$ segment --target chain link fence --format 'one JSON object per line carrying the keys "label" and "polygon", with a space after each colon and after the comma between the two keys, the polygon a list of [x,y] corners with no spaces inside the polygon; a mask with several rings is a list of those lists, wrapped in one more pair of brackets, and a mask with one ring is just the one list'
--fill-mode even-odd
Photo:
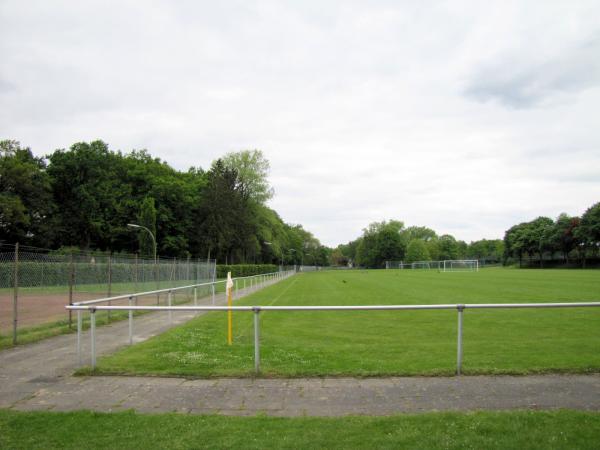
{"label": "chain link fence", "polygon": [[[214,281],[216,274],[215,260],[177,259],[160,258],[156,260],[139,258],[135,255],[115,255],[79,252],[64,254],[23,246],[1,244],[0,249],[0,339],[11,340],[14,345],[18,342],[19,336],[58,322],[64,325],[73,326],[72,316],[63,307],[74,302],[193,284]],[[144,299],[148,303],[159,304],[165,300],[158,295]],[[190,301],[186,298],[180,298],[179,302]],[[201,295],[209,295],[208,290]]]}

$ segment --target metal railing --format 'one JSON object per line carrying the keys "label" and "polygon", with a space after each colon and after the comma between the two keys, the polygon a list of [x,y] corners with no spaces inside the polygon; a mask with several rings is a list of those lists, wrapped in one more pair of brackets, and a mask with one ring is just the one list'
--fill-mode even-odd
{"label": "metal railing", "polygon": [[[215,305],[216,297],[216,284],[226,284],[226,279],[209,282],[151,291],[127,294],[74,303],[65,307],[68,310],[75,310],[77,314],[77,354],[78,362],[81,366],[81,342],[83,327],[83,320],[82,311],[88,310],[90,314],[90,328],[92,363],[92,367],[95,367],[96,358],[95,343],[95,333],[96,323],[95,312],[100,310],[113,311],[128,311],[129,331],[129,344],[133,344],[133,311],[168,311],[168,321],[172,324],[172,312],[189,310],[192,306],[173,306],[173,292],[192,289],[194,306],[196,311],[202,311],[206,307],[198,306],[198,288],[207,286],[211,287],[212,304]],[[232,290],[232,299],[238,298],[240,288],[244,290],[249,287],[251,291],[264,287],[267,283],[281,281],[297,272],[290,270],[249,276],[233,278],[234,286]],[[134,304],[139,297],[163,294],[167,294],[167,306],[138,306]],[[111,305],[111,301],[128,300],[129,306]],[[212,306],[216,310],[224,307]],[[110,303],[107,305],[98,305],[101,303]]]}
{"label": "metal railing", "polygon": [[[255,373],[260,373],[260,326],[259,315],[261,311],[376,311],[431,310],[457,310],[458,317],[457,336],[457,353],[456,374],[460,375],[462,370],[463,352],[463,312],[467,309],[507,309],[530,308],[565,308],[600,307],[600,302],[574,302],[570,303],[508,303],[474,304],[445,304],[423,305],[368,305],[346,306],[211,306],[100,306],[75,305],[66,307],[77,311],[79,317],[82,310],[90,310],[91,319],[91,334],[92,369],[96,367],[95,344],[95,324],[94,315],[97,310],[124,310],[130,312],[130,318],[133,311],[243,311],[254,313],[254,345]],[[80,357],[80,339],[78,335],[78,354]],[[130,344],[132,343],[131,338],[131,318],[130,321]]]}

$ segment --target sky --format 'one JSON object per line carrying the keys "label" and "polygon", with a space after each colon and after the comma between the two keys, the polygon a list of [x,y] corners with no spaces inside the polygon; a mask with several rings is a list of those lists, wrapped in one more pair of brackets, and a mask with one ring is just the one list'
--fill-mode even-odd
{"label": "sky", "polygon": [[269,204],[287,223],[299,223],[331,247],[355,239],[370,222],[398,219],[408,225],[423,225],[467,241],[500,238],[511,225],[543,215],[555,218],[562,212],[578,216],[600,199],[600,1],[442,1],[186,1],[0,1],[0,139],[16,139],[40,156],[77,142],[102,139],[114,150],[146,149],[181,171],[193,166],[208,169],[212,161],[228,152],[260,148],[271,163],[270,180],[276,194]]}

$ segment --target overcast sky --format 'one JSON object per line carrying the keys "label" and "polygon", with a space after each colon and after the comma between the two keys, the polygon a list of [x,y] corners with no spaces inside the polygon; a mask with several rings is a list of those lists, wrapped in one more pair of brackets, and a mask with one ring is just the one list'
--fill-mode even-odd
{"label": "overcast sky", "polygon": [[17,139],[40,156],[78,141],[104,140],[115,150],[147,149],[180,170],[196,165],[205,168],[225,152],[259,148],[271,162],[271,181],[276,193],[270,204],[286,222],[302,224],[325,244],[333,246],[356,238],[370,222],[396,218],[410,225],[423,225],[468,241],[483,238],[501,238],[508,226],[543,215],[579,214],[600,199],[600,1],[445,2],[361,1],[234,2],[196,1],[0,1],[0,138]]}

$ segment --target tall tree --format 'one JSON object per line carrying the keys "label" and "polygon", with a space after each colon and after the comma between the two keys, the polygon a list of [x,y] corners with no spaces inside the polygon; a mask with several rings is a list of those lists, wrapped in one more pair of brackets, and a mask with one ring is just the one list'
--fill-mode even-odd
{"label": "tall tree", "polygon": [[232,252],[238,242],[236,235],[236,228],[237,220],[242,214],[243,202],[238,187],[237,170],[226,167],[221,160],[216,160],[207,175],[207,185],[204,191],[199,212],[201,221],[198,231],[208,252],[221,261],[230,262]]}
{"label": "tall tree", "polygon": [[582,263],[585,267],[586,256],[585,258],[586,249],[592,248],[598,251],[600,248],[600,201],[587,209],[581,218],[580,224],[575,231],[575,236],[579,241],[583,247],[582,258]]}
{"label": "tall tree", "polygon": [[410,226],[405,229],[403,234],[406,236],[406,241],[409,242],[414,239],[420,239],[425,241],[429,241],[437,238],[437,235],[435,231],[427,227],[419,226]]}
{"label": "tall tree", "polygon": [[238,152],[228,153],[222,159],[224,166],[230,169],[234,169],[238,173],[239,190],[243,198],[246,200],[250,199],[257,203],[262,204],[273,197],[274,191],[270,186],[267,178],[269,173],[270,167],[269,161],[265,157],[261,150],[245,150]]}
{"label": "tall tree", "polygon": [[123,220],[119,210],[121,205],[120,199],[130,196],[130,188],[119,175],[121,154],[110,152],[107,145],[101,141],[95,141],[88,144],[84,142],[74,144],[69,151],[58,150],[49,156],[48,172],[51,177],[55,201],[60,205],[59,216],[63,243],[69,245],[77,245],[84,248],[112,249],[113,238],[124,232]]}
{"label": "tall tree", "polygon": [[384,266],[386,260],[401,260],[404,256],[406,249],[406,242],[403,238],[402,232],[404,228],[404,223],[396,220],[389,220],[391,221],[373,222],[363,230],[363,234],[356,248],[356,261],[362,266],[379,268]]}
{"label": "tall tree", "polygon": [[527,223],[521,223],[511,227],[510,229],[505,232],[504,240],[506,256],[509,257],[517,258],[519,262],[519,266],[521,268],[523,256],[527,251],[526,245]]}
{"label": "tall tree", "polygon": [[549,229],[546,235],[547,244],[549,249],[562,252],[564,261],[568,263],[569,257],[569,253],[577,246],[578,241],[575,235],[575,231],[580,223],[580,218],[576,217],[571,217],[564,213],[562,213],[555,221],[551,229]]}
{"label": "tall tree", "polygon": [[527,224],[524,243],[527,251],[530,256],[537,253],[539,256],[540,267],[543,267],[543,254],[548,248],[548,236],[553,225],[552,219],[545,217],[538,217]]}
{"label": "tall tree", "polygon": [[52,245],[55,227],[53,216],[55,209],[55,204],[53,200],[50,181],[43,159],[34,157],[30,149],[21,147],[18,141],[9,140],[0,141],[0,240],[11,242],[17,241],[45,247]]}
{"label": "tall tree", "polygon": [[458,259],[459,253],[459,249],[458,244],[455,238],[450,235],[446,234],[439,237],[438,244],[440,252],[439,257],[440,260],[453,260]]}
{"label": "tall tree", "polygon": [[414,239],[409,242],[407,249],[406,256],[406,260],[409,262],[426,261],[430,260],[430,256],[427,249],[425,241],[421,239]]}

